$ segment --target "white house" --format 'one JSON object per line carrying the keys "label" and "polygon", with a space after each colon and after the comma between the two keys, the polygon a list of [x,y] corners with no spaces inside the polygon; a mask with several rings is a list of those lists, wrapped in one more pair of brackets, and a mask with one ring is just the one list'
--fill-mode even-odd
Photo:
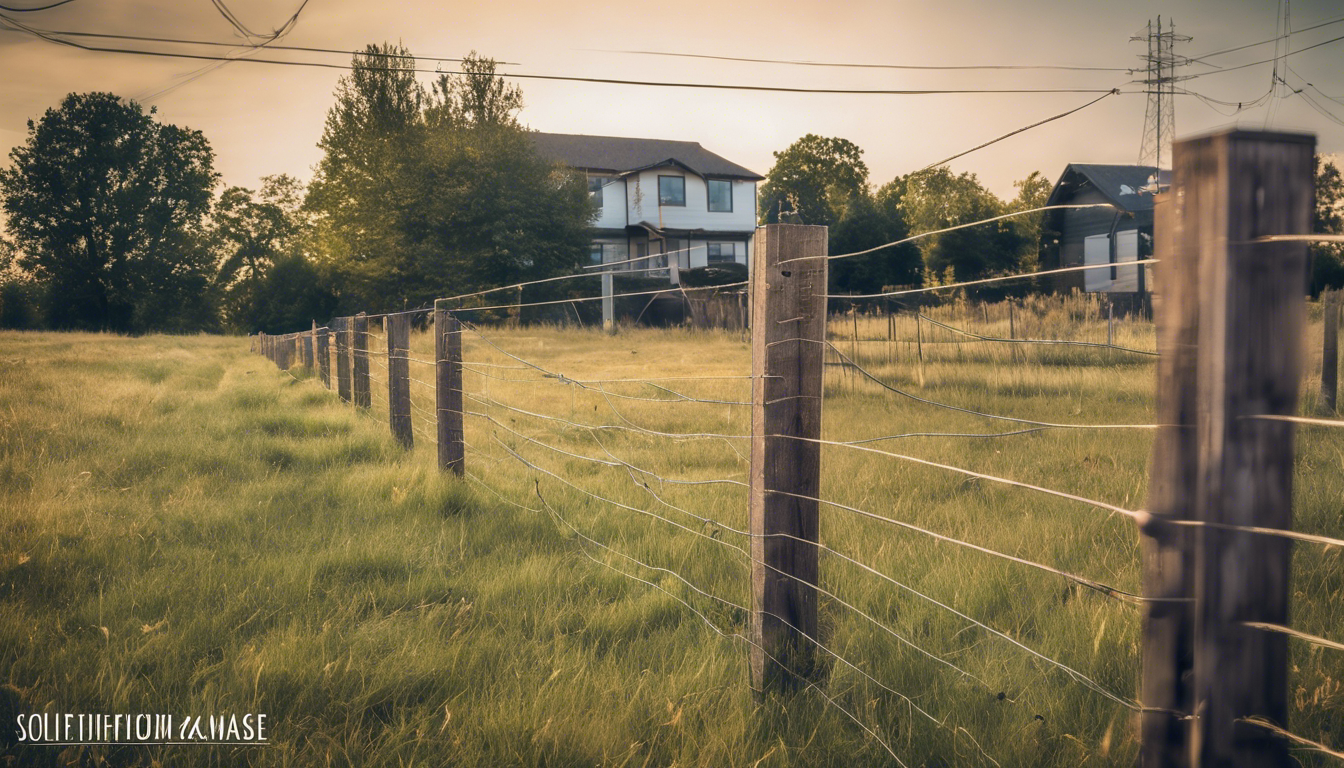
{"label": "white house", "polygon": [[592,224],[591,264],[613,264],[613,269],[657,269],[643,274],[676,276],[670,265],[685,269],[731,262],[747,265],[756,224],[756,186],[764,177],[708,151],[694,142],[562,134],[532,133],[539,154],[586,173],[591,197],[600,209]]}

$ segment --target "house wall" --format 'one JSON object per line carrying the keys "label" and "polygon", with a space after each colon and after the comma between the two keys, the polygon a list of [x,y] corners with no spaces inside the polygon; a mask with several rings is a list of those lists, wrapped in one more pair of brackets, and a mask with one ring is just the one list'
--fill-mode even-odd
{"label": "house wall", "polygon": [[[733,212],[709,212],[708,207],[708,190],[704,179],[675,166],[667,166],[648,170],[627,177],[627,207],[629,223],[634,224],[644,221],[662,229],[696,229],[750,232],[755,229],[755,182],[732,180]],[[659,175],[685,177],[685,206],[663,206],[659,207],[658,180]]]}
{"label": "house wall", "polygon": [[[591,224],[594,228],[609,229],[617,229],[624,228],[627,224],[626,216],[627,212],[626,185],[621,178],[613,177],[603,177],[605,181],[602,189],[603,203],[597,217]],[[590,173],[590,178],[597,175]]]}
{"label": "house wall", "polygon": [[[1089,237],[1108,236],[1114,226],[1117,232],[1135,231],[1134,249],[1143,258],[1143,245],[1150,245],[1153,231],[1153,214],[1151,210],[1133,212],[1117,211],[1114,207],[1063,210],[1057,217],[1059,238],[1057,263],[1043,263],[1043,268],[1080,266],[1092,262],[1087,259],[1086,242]],[[1061,274],[1055,278],[1056,289],[1065,292],[1075,289],[1083,291],[1133,292],[1137,283],[1137,275],[1135,267],[1118,272],[1134,277],[1132,281],[1122,280],[1117,284],[1112,282],[1107,272],[1104,279],[1085,271]],[[1062,204],[1084,204],[1109,203],[1108,199],[1090,185],[1071,198],[1058,201]],[[1151,270],[1145,267],[1145,290],[1152,291]],[[1137,257],[1126,254],[1121,256],[1121,260],[1132,260]]]}

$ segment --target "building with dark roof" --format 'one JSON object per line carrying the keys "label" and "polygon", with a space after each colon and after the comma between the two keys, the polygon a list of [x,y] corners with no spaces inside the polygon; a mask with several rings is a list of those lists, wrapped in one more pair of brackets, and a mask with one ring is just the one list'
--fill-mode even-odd
{"label": "building with dark roof", "polygon": [[756,185],[764,177],[707,150],[695,142],[562,134],[532,133],[539,154],[586,173],[590,194],[600,210],[593,222],[592,265],[612,264],[615,269],[656,270],[647,274],[668,274],[675,282],[678,270],[731,262],[747,264],[756,223]]}
{"label": "building with dark roof", "polygon": [[1150,257],[1153,251],[1153,209],[1156,192],[1170,184],[1169,171],[1146,166],[1071,163],[1067,166],[1049,197],[1048,205],[1078,205],[1101,204],[1107,206],[1046,211],[1042,227],[1042,269],[1112,263],[1112,268],[1078,271],[1055,276],[1055,286],[1062,291],[1076,290],[1141,297],[1152,291],[1152,267],[1124,267],[1124,263]]}

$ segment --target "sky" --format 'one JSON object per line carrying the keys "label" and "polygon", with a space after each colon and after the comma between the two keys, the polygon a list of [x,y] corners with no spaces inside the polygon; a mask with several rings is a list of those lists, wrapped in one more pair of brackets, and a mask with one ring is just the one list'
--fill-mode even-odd
{"label": "sky", "polygon": [[[459,57],[473,50],[502,62],[500,72],[665,82],[872,90],[1052,89],[1090,92],[899,95],[793,93],[519,80],[526,103],[519,119],[535,131],[689,140],[759,173],[769,172],[774,154],[807,133],[845,138],[862,148],[874,187],[1047,117],[1079,107],[1117,86],[1123,93],[949,163],[953,172],[971,172],[1001,198],[1015,195],[1013,182],[1039,170],[1054,182],[1068,162],[1137,163],[1147,99],[1128,71],[1012,70],[921,70],[788,65],[628,53],[636,51],[828,63],[936,66],[1045,65],[1120,69],[1142,67],[1146,44],[1129,40],[1160,15],[1193,40],[1176,44],[1176,54],[1192,57],[1277,37],[1286,9],[1290,31],[1339,19],[1339,23],[1292,34],[1277,52],[1294,51],[1344,35],[1344,8],[1330,0],[1248,0],[1148,2],[940,0],[936,2],[842,2],[822,0],[752,4],[683,0],[679,2],[567,3],[550,0],[391,0],[375,3],[347,0],[309,0],[281,44],[353,51],[370,43],[399,42],[420,56]],[[26,125],[71,92],[108,91],[154,106],[161,121],[201,130],[214,148],[223,184],[256,188],[264,175],[286,172],[307,182],[321,155],[317,145],[342,70],[239,62],[217,65],[205,61],[78,50],[5,29],[0,32],[0,152],[6,165],[10,150],[27,139]],[[1322,153],[1344,152],[1344,43],[1343,39],[1280,60],[1277,71],[1289,83],[1270,94],[1274,63],[1218,72],[1276,56],[1273,42],[1183,66],[1177,74],[1200,74],[1176,86],[1225,105],[1182,94],[1175,96],[1176,138],[1229,127],[1313,132]],[[212,55],[245,53],[244,39],[210,0],[73,0],[54,9],[32,12],[0,11],[0,15],[47,30],[177,38],[235,43],[236,49],[79,37],[90,45]],[[279,28],[299,7],[301,0],[218,0],[238,21],[257,33]],[[261,50],[251,57],[348,65],[350,56]],[[4,0],[9,8],[44,6],[52,0]]]}

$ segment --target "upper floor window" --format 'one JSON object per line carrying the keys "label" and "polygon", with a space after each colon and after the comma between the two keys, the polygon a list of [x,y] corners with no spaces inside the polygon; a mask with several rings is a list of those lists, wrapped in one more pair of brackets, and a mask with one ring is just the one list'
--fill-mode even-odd
{"label": "upper floor window", "polygon": [[603,207],[603,189],[606,179],[602,177],[589,176],[588,179],[588,187],[589,195],[595,206],[599,208]]}
{"label": "upper floor window", "polygon": [[707,183],[708,189],[708,211],[713,212],[732,212],[733,208],[732,191],[732,185],[731,181],[709,179]]}
{"label": "upper floor window", "polygon": [[590,245],[589,264],[600,264],[604,263],[603,256],[603,244],[599,243],[593,243]]}
{"label": "upper floor window", "polygon": [[659,204],[665,206],[685,206],[685,178],[681,176],[660,176],[658,177],[659,185]]}

